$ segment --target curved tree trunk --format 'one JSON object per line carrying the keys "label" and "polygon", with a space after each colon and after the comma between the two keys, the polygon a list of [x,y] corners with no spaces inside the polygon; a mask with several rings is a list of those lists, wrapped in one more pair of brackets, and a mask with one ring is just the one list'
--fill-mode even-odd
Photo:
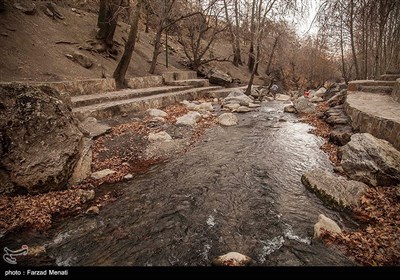
{"label": "curved tree trunk", "polygon": [[155,38],[153,53],[152,60],[149,72],[150,74],[154,74],[156,68],[158,56],[160,52],[161,44],[161,40],[162,32],[163,28],[162,28],[161,24],[160,24],[157,29],[157,30]]}

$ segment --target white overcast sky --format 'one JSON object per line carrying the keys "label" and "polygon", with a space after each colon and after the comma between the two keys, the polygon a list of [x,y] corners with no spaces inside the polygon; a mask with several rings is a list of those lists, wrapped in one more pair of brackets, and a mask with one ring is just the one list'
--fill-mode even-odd
{"label": "white overcast sky", "polygon": [[[298,35],[303,36],[311,35],[312,34],[316,34],[318,31],[315,20],[310,30],[310,26],[318,10],[321,0],[311,0],[310,3],[311,6],[309,10],[309,15],[302,20],[302,21],[294,25],[297,27]],[[307,35],[305,33],[308,31]]]}

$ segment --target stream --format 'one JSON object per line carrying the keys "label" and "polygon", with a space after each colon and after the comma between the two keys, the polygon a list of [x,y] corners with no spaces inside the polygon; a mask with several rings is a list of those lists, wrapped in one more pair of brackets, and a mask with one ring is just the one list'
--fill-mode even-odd
{"label": "stream", "polygon": [[349,229],[355,226],[349,217],[328,207],[301,184],[301,175],[310,168],[317,167],[332,169],[328,156],[319,149],[324,140],[307,132],[312,127],[298,121],[295,115],[283,113],[284,103],[270,101],[254,112],[238,115],[240,125],[231,127],[213,127],[187,153],[172,158],[167,162],[154,166],[145,174],[137,176],[130,181],[107,186],[107,188],[120,190],[123,194],[115,201],[102,208],[98,216],[80,215],[62,220],[45,235],[31,232],[23,232],[6,238],[7,244],[36,244],[46,245],[47,253],[57,265],[80,265],[167,266],[209,266],[213,258],[231,251],[235,251],[250,256],[258,266],[337,265],[353,265],[349,259],[333,248],[312,240],[314,225],[322,213],[338,222],[342,228]]}

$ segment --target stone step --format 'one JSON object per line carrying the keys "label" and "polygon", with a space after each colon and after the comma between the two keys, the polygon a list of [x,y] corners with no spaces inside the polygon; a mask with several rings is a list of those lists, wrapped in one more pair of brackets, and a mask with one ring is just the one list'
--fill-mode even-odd
{"label": "stone step", "polygon": [[394,101],[391,95],[381,95],[372,93],[355,91],[349,91],[344,107],[346,112],[350,118],[352,127],[356,130],[369,133],[378,138],[386,140],[392,144],[396,149],[400,150],[400,103]]}
{"label": "stone step", "polygon": [[394,81],[399,78],[400,78],[400,74],[385,74],[380,76],[380,80],[389,81]]}
{"label": "stone step", "polygon": [[350,81],[348,85],[348,90],[351,91],[360,91],[361,87],[364,86],[394,86],[395,82],[396,81],[390,81],[372,80],[356,80],[354,81]]}
{"label": "stone step", "polygon": [[71,97],[72,107],[81,107],[96,104],[112,101],[127,99],[132,99],[132,98],[148,96],[163,93],[178,91],[183,90],[191,88],[187,86],[164,86],[162,87],[147,88],[137,89],[130,89],[118,91],[87,95],[73,96]]}
{"label": "stone step", "polygon": [[201,87],[208,87],[209,85],[209,80],[207,79],[187,79],[185,80],[178,80],[166,82],[167,85],[174,86],[184,86]]}
{"label": "stone step", "polygon": [[359,90],[363,92],[376,93],[391,94],[393,90],[393,86],[361,86]]}
{"label": "stone step", "polygon": [[215,87],[210,87],[194,88],[176,92],[168,93],[164,93],[148,96],[123,100],[111,101],[103,103],[80,107],[73,108],[73,112],[78,119],[83,120],[89,117],[94,117],[99,120],[109,119],[115,116],[130,112],[136,112],[143,111],[150,108],[161,108],[175,103],[180,101],[197,99],[208,96],[208,92],[219,89],[222,87],[213,86]]}
{"label": "stone step", "polygon": [[162,76],[165,83],[177,80],[186,80],[197,79],[197,73],[194,71],[173,71],[169,72],[166,72],[162,73]]}

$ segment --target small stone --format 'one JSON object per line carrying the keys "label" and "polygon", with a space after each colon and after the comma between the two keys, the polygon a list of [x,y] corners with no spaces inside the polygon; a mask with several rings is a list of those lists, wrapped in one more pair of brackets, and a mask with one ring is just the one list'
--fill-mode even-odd
{"label": "small stone", "polygon": [[224,126],[230,126],[237,125],[238,123],[238,119],[234,114],[230,113],[224,113],[219,116],[218,119],[219,124],[223,125]]}
{"label": "small stone", "polygon": [[266,97],[266,100],[269,101],[274,101],[274,98],[272,97]]}
{"label": "small stone", "polygon": [[316,239],[320,238],[324,231],[324,230],[328,231],[332,233],[340,233],[342,232],[340,228],[337,224],[336,222],[322,214],[320,214],[318,220],[318,221],[314,226],[314,239]]}
{"label": "small stone", "polygon": [[219,102],[218,98],[214,98],[213,101],[214,103],[218,103]]}
{"label": "small stone", "polygon": [[249,107],[244,106],[240,106],[240,107],[236,109],[236,112],[241,113],[246,113],[252,111]]}
{"label": "small stone", "polygon": [[167,132],[163,131],[156,133],[150,133],[148,136],[148,140],[151,142],[158,142],[171,141],[172,139],[172,138]]}
{"label": "small stone", "polygon": [[133,176],[132,174],[128,174],[124,176],[124,179],[126,180],[130,180],[134,177]]}
{"label": "small stone", "polygon": [[255,102],[253,103],[249,103],[248,107],[251,108],[257,108],[262,106],[259,104],[255,104]]}
{"label": "small stone", "polygon": [[83,204],[94,199],[95,198],[95,194],[94,190],[81,190],[81,189],[78,191],[81,203]]}
{"label": "small stone", "polygon": [[284,112],[291,113],[297,113],[297,112],[294,106],[293,105],[289,105],[284,107]]}
{"label": "small stone", "polygon": [[158,122],[165,123],[166,121],[166,119],[162,117],[154,117],[149,121],[152,122],[156,123]]}
{"label": "small stone", "polygon": [[29,246],[28,249],[28,256],[35,257],[37,257],[45,254],[46,253],[46,249],[45,246]]}
{"label": "small stone", "polygon": [[85,213],[85,214],[90,215],[98,215],[100,211],[99,207],[95,206],[90,206],[92,207],[88,208],[86,212]]}
{"label": "small stone", "polygon": [[109,175],[116,173],[116,172],[110,169],[104,169],[99,171],[98,171],[91,174],[91,178],[95,180],[98,180],[104,178]]}
{"label": "small stone", "polygon": [[251,258],[245,255],[241,254],[237,252],[230,252],[228,253],[220,256],[212,260],[212,265],[217,266],[246,266],[250,265],[253,261]]}
{"label": "small stone", "polygon": [[147,112],[150,116],[155,117],[163,117],[163,118],[168,116],[168,115],[165,111],[157,109],[148,109]]}
{"label": "small stone", "polygon": [[277,121],[282,122],[287,122],[287,120],[282,118],[281,118]]}
{"label": "small stone", "polygon": [[241,106],[239,104],[225,104],[223,107],[224,109],[233,110],[231,111],[236,110]]}

